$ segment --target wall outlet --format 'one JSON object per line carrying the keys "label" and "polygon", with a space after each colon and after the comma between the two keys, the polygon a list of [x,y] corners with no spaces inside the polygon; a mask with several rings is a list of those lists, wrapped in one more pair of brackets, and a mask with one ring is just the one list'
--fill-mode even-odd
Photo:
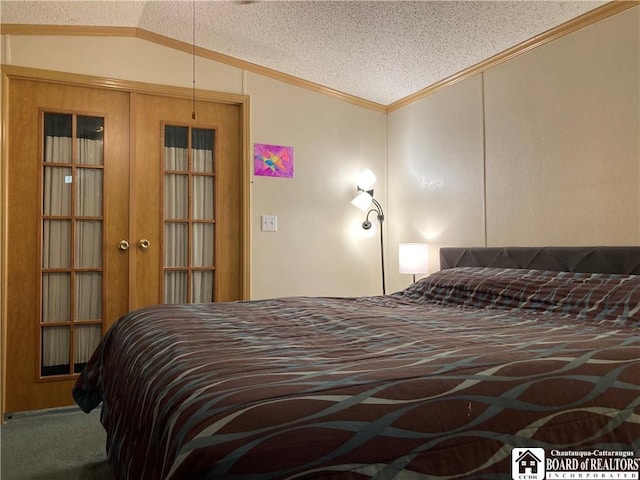
{"label": "wall outlet", "polygon": [[273,232],[277,231],[277,216],[273,215],[261,215],[261,230],[265,232]]}

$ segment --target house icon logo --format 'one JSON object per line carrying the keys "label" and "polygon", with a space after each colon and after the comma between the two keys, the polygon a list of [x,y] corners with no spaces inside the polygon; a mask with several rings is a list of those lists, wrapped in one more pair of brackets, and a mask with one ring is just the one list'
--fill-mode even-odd
{"label": "house icon logo", "polygon": [[512,463],[512,480],[543,480],[545,477],[545,451],[541,448],[514,448],[511,455]]}

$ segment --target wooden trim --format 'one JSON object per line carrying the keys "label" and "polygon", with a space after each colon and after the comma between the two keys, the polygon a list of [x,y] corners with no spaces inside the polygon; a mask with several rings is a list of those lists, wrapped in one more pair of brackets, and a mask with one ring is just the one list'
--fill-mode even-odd
{"label": "wooden trim", "polygon": [[7,288],[7,270],[6,265],[8,240],[7,236],[8,228],[8,146],[7,135],[8,127],[9,81],[7,75],[3,72],[0,79],[0,160],[0,425],[4,423],[6,388],[6,350]]}
{"label": "wooden trim", "polygon": [[521,54],[611,16],[636,6],[640,6],[640,0],[624,1],[616,0],[597,8],[563,24],[493,56],[455,74],[391,104],[387,108],[387,113],[395,111],[463,80],[496,66]]}
{"label": "wooden trim", "polygon": [[137,161],[135,143],[138,134],[137,129],[137,124],[133,121],[137,108],[137,92],[132,92],[129,96],[129,166],[129,209],[128,230],[126,239],[129,243],[129,248],[126,252],[128,267],[128,310],[134,309],[136,298],[135,292],[136,266],[136,257],[132,249],[135,249],[134,243],[134,239],[139,237],[136,228],[137,209],[136,194],[136,182],[131,179],[135,178]]}
{"label": "wooden trim", "polygon": [[242,177],[241,207],[242,213],[242,226],[241,239],[243,251],[241,256],[242,286],[242,297],[245,301],[251,299],[251,278],[250,274],[251,256],[251,237],[250,233],[251,217],[251,167],[253,159],[253,153],[251,149],[250,136],[250,101],[248,97],[246,102],[242,103],[241,107],[242,111],[242,150],[241,155],[245,160],[242,165],[241,177]]}
{"label": "wooden trim", "polygon": [[[42,260],[43,240],[43,204],[44,194],[43,190],[44,176],[44,153],[45,149],[44,140],[45,131],[44,126],[44,110],[40,105],[38,109],[37,142],[37,167],[37,187],[39,203],[37,215],[37,222],[36,260],[35,264],[36,272],[36,304],[40,306],[38,310],[38,318],[35,324],[35,336],[36,342],[34,347],[36,355],[33,356],[35,377],[33,381],[38,383],[42,377],[42,367],[43,321],[43,264]],[[74,201],[73,194],[73,188],[71,188],[70,211],[66,213],[63,220],[69,224],[70,253],[68,271],[61,269],[60,273],[68,274],[69,282],[69,298],[73,299],[73,289],[71,281],[74,256],[75,252],[73,222]],[[73,162],[75,150],[73,143],[73,135],[74,129],[72,125],[72,138],[71,142],[72,148],[70,164]],[[69,348],[71,344],[71,337],[69,337]],[[68,314],[72,316],[71,309]],[[71,364],[71,356],[68,363]]]}
{"label": "wooden trim", "polygon": [[33,35],[74,36],[91,36],[132,37],[136,36],[137,27],[100,26],[98,27],[75,25],[45,25],[23,24],[0,24],[0,34],[5,35]]}
{"label": "wooden trim", "polygon": [[[116,90],[131,93],[138,93],[181,98],[192,99],[193,92],[192,88],[165,85],[95,76],[9,65],[4,64],[0,67],[10,78],[36,79],[40,81],[81,86],[86,86]],[[249,99],[247,95],[196,89],[196,98],[207,101],[230,104],[241,104]]]}

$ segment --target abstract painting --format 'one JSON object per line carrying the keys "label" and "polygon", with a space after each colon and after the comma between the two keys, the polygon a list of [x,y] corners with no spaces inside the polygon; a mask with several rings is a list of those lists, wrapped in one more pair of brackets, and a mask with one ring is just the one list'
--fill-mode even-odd
{"label": "abstract painting", "polygon": [[293,147],[281,146],[255,143],[254,146],[254,174],[258,176],[265,176],[293,178]]}

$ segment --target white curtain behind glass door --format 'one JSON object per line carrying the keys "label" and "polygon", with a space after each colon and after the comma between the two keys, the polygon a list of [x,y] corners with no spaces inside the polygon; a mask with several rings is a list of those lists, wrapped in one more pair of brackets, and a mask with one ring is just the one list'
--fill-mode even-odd
{"label": "white curtain behind glass door", "polygon": [[[43,215],[48,216],[71,216],[71,205],[73,182],[77,182],[76,201],[76,216],[98,217],[102,216],[102,169],[76,169],[77,175],[73,178],[71,167],[55,166],[62,163],[69,164],[72,157],[72,137],[45,136],[43,188]],[[76,239],[71,239],[71,220],[60,220],[50,219],[43,222],[42,268],[47,269],[61,268],[70,269],[71,265],[71,246],[75,244],[75,259],[77,268],[100,268],[102,264],[102,220],[76,220]],[[87,325],[76,328],[74,360],[69,360],[70,327],[53,327],[43,329],[42,360],[43,367],[87,362],[101,336],[101,325]],[[43,322],[71,322],[71,290],[70,273],[44,273],[42,289],[42,312]],[[75,277],[75,289],[74,308],[76,320],[94,320],[102,318],[102,274],[94,272],[76,272]],[[87,165],[101,165],[103,148],[102,140],[77,138],[77,153],[79,163]]]}
{"label": "white curtain behind glass door", "polygon": [[188,135],[209,135],[212,144],[213,130],[190,129],[186,127],[165,126],[164,223],[164,303],[183,303],[188,301],[196,303],[213,301],[214,276],[213,272],[214,230],[212,222],[215,218],[214,203],[213,150],[205,148],[192,148],[189,160]]}

